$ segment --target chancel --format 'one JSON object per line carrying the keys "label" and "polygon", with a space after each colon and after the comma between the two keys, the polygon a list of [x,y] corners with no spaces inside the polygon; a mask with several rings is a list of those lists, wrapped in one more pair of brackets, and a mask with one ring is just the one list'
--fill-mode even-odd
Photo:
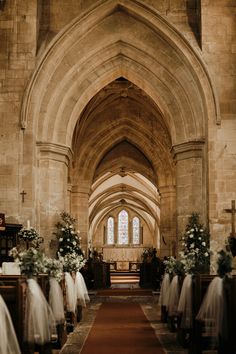
{"label": "chancel", "polygon": [[[116,353],[132,352],[134,344],[119,338],[137,338],[135,353],[160,353],[171,351],[171,343],[175,343],[177,352],[188,346],[189,353],[227,349],[228,354],[235,354],[234,325],[235,261],[236,249],[235,210],[236,190],[236,87],[235,0],[210,1],[90,0],[0,0],[0,120],[1,124],[0,197],[0,315],[11,318],[18,344],[13,350],[6,339],[0,351],[8,354],[16,349],[26,354],[36,351],[90,354],[100,345],[101,351],[115,351],[113,343],[120,343]],[[148,336],[141,338],[135,329],[145,332],[143,314],[150,323],[155,315],[156,324],[161,319],[163,329],[148,327]],[[42,306],[36,313],[48,312],[41,323],[30,309],[41,302]],[[209,305],[213,302],[222,305],[219,318]],[[73,336],[73,350],[67,340],[68,332]],[[117,321],[120,331],[113,330],[113,321]],[[36,324],[32,333],[27,323]],[[78,343],[77,330],[83,339]],[[163,340],[163,336],[170,337],[170,342]],[[92,327],[91,318],[96,319]]]}

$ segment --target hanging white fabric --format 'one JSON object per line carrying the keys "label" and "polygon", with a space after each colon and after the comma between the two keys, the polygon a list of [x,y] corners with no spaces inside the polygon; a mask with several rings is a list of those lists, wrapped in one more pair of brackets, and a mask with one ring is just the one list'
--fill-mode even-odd
{"label": "hanging white fabric", "polygon": [[0,334],[0,354],[19,354],[21,353],[17,339],[10,315],[7,307],[1,295],[0,296],[0,327],[1,325]]}
{"label": "hanging white fabric", "polygon": [[161,306],[168,306],[169,294],[170,282],[170,278],[169,273],[165,273],[163,278],[160,291],[159,304]]}
{"label": "hanging white fabric", "polygon": [[44,294],[35,279],[28,279],[27,282],[28,284],[26,302],[26,325],[25,338],[26,342],[33,343],[42,344],[50,342],[52,334],[56,334],[56,328],[55,319],[51,309],[45,298]]}
{"label": "hanging white fabric", "polygon": [[181,328],[183,328],[187,329],[192,328],[192,275],[189,274],[185,276],[182,287],[179,300],[178,309],[178,313],[182,314],[181,319]]}
{"label": "hanging white fabric", "polygon": [[76,290],[75,283],[70,273],[66,272],[65,273],[65,278],[66,292],[67,310],[67,311],[75,313],[77,305],[77,295]]}
{"label": "hanging white fabric", "polygon": [[167,309],[168,309],[168,315],[171,316],[176,316],[177,314],[178,305],[180,292],[179,291],[178,275],[175,275],[172,280],[170,285],[169,292],[169,297]]}
{"label": "hanging white fabric", "polygon": [[49,280],[50,287],[49,294],[49,304],[52,310],[55,320],[57,324],[62,323],[64,323],[65,319],[64,308],[63,295],[61,287],[57,280],[55,278],[51,277]]}
{"label": "hanging white fabric", "polygon": [[82,274],[78,271],[77,270],[76,275],[75,282],[77,294],[77,297],[81,305],[81,306],[86,307],[86,302],[89,302],[90,300],[88,293],[88,291]]}
{"label": "hanging white fabric", "polygon": [[204,321],[206,326],[209,330],[212,336],[218,338],[218,335],[222,333],[224,304],[223,291],[223,279],[219,277],[215,277],[211,282],[208,287],[207,291],[202,302],[200,309],[196,318],[197,320]]}

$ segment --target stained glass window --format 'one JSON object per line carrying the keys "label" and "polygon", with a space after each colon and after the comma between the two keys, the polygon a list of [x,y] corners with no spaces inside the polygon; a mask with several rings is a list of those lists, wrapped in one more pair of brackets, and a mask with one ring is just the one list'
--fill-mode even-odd
{"label": "stained glass window", "polygon": [[113,217],[109,217],[107,221],[107,244],[114,244],[114,219]]}
{"label": "stained glass window", "polygon": [[128,230],[128,213],[124,210],[123,210],[119,213],[118,218],[118,243],[121,244],[127,244],[129,243]]}
{"label": "stained glass window", "polygon": [[132,234],[133,244],[140,244],[140,221],[138,217],[134,217],[132,221]]}

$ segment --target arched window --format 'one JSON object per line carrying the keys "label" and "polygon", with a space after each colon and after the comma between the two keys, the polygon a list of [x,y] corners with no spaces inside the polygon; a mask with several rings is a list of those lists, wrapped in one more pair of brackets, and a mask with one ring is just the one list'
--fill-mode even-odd
{"label": "arched window", "polygon": [[138,217],[134,217],[132,221],[132,243],[135,244],[140,244],[140,221]]}
{"label": "arched window", "polygon": [[128,230],[128,213],[124,210],[123,210],[119,213],[118,218],[118,244],[127,244],[129,243]]}
{"label": "arched window", "polygon": [[114,244],[114,219],[113,217],[109,217],[107,221],[107,244]]}

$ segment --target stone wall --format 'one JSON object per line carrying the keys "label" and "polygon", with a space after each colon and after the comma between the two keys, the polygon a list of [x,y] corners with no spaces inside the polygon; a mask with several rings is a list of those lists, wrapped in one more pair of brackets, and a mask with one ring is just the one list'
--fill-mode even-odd
{"label": "stone wall", "polygon": [[230,222],[231,218],[230,214],[225,213],[224,208],[231,208],[231,200],[236,198],[236,96],[236,1],[222,0],[213,1],[205,0],[202,3],[202,34],[203,56],[209,71],[213,78],[216,88],[219,101],[221,116],[221,121],[217,126],[214,121],[209,122],[209,211],[211,231],[212,237],[222,243],[229,234],[231,230]]}

